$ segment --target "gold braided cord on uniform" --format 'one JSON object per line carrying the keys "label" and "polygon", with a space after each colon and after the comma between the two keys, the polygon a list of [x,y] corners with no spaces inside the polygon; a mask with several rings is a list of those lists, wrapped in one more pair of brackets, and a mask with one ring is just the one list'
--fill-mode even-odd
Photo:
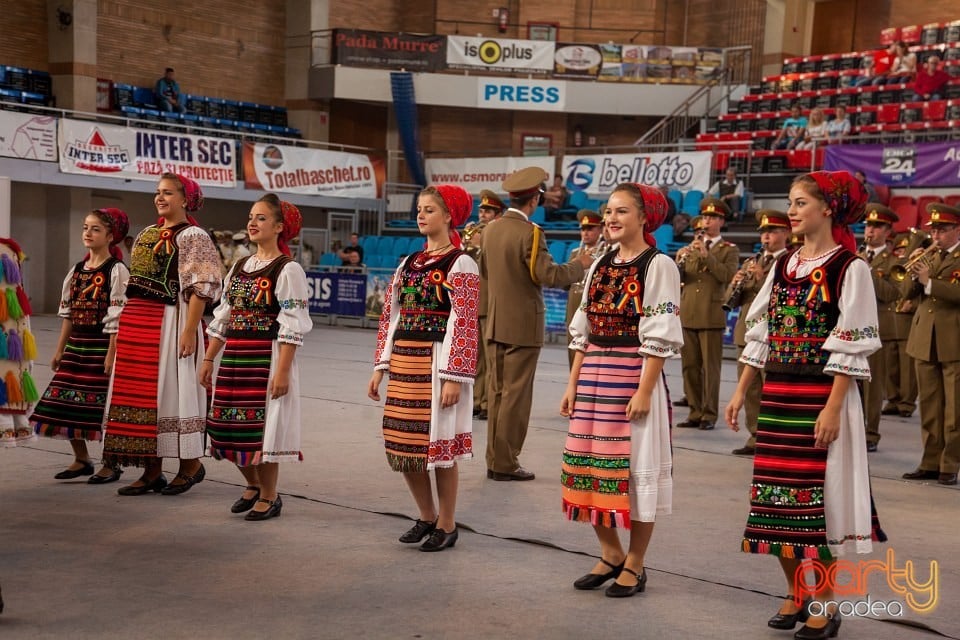
{"label": "gold braided cord on uniform", "polygon": [[539,235],[540,228],[534,224],[533,227],[533,242],[529,266],[530,276],[532,281],[539,286],[539,282],[536,276],[536,264],[540,241],[540,233]]}

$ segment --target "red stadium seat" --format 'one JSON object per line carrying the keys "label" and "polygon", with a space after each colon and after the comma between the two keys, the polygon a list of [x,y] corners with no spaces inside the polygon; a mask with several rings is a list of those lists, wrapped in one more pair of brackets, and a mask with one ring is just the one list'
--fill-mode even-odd
{"label": "red stadium seat", "polygon": [[888,124],[899,123],[901,104],[897,103],[892,104],[885,104],[879,105],[877,117],[877,122],[883,124]]}
{"label": "red stadium seat", "polygon": [[946,119],[947,101],[943,100],[927,102],[923,105],[922,117],[925,122],[938,122]]}
{"label": "red stadium seat", "polygon": [[892,210],[898,215],[899,220],[894,226],[894,232],[900,232],[905,231],[912,227],[916,227],[918,222],[917,209],[916,200],[911,196],[900,195],[891,197],[889,207]]}
{"label": "red stadium seat", "polygon": [[952,207],[960,207],[960,193],[953,193],[943,199],[943,203]]}

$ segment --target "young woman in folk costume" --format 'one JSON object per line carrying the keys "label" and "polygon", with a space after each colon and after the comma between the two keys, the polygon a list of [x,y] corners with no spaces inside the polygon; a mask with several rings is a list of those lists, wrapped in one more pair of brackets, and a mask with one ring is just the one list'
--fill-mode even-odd
{"label": "young woman in folk costume", "polygon": [[[450,184],[427,188],[419,195],[417,220],[420,233],[426,236],[426,247],[403,260],[393,278],[381,316],[375,359],[375,370],[368,385],[368,397],[379,402],[379,387],[385,370],[390,373],[382,428],[390,467],[403,474],[420,513],[414,526],[399,538],[402,543],[418,543],[427,538],[419,548],[423,551],[439,551],[455,545],[458,537],[455,519],[458,478],[457,460],[472,458],[472,396],[477,357],[479,278],[478,265],[463,250],[455,228],[465,222],[472,208],[472,198],[461,188]],[[435,470],[439,508],[434,503],[429,470]]]}
{"label": "young woman in folk costume", "polygon": [[[203,334],[200,324],[205,304],[219,296],[221,288],[221,265],[210,235],[189,215],[202,208],[203,198],[199,185],[191,179],[173,174],[162,174],[153,200],[160,218],[157,224],[145,228],[136,238],[132,251],[126,304],[121,312],[104,435],[104,459],[107,464],[143,467],[142,477],[117,491],[122,495],[142,495],[152,490],[167,495],[183,494],[206,475],[199,459],[204,453],[206,391],[199,383],[197,372],[203,353]],[[162,473],[162,458],[179,458],[178,476],[168,485]]]}
{"label": "young woman in folk costume", "polygon": [[[588,271],[581,303],[569,326],[574,360],[560,413],[571,418],[563,459],[561,476],[564,514],[571,520],[591,523],[600,543],[601,559],[590,572],[574,582],[575,589],[592,590],[612,579],[617,580],[604,592],[611,597],[628,597],[646,589],[645,556],[657,514],[670,514],[672,506],[671,410],[663,369],[664,359],[678,356],[683,340],[679,316],[680,274],[673,260],[659,251],[651,233],[663,223],[667,212],[666,198],[658,188],[625,182],[614,190],[605,208],[606,229],[618,249],[601,256]],[[617,532],[622,528],[629,529],[629,544],[625,552]]]}
{"label": "young woman in folk costume", "polygon": [[116,339],[120,315],[126,300],[125,294],[129,273],[117,245],[125,238],[129,230],[128,214],[117,208],[96,209],[85,217],[81,239],[88,252],[84,258],[70,269],[63,283],[59,314],[63,318],[59,340],[51,364],[54,376],[30,419],[37,434],[48,437],[69,439],[75,456],[73,464],[55,475],[55,479],[70,479],[89,475],[88,484],[103,484],[118,480],[121,474],[120,467],[105,464],[95,475],[85,441],[100,441],[110,375],[116,352]]}
{"label": "young woman in folk costume", "polygon": [[211,455],[217,459],[226,459],[237,465],[247,484],[243,493],[230,509],[234,513],[248,512],[245,520],[257,521],[279,516],[283,505],[277,489],[280,461],[301,461],[300,440],[301,427],[299,373],[295,353],[312,326],[307,303],[308,291],[306,276],[301,266],[291,258],[288,243],[298,235],[302,225],[302,217],[297,207],[268,193],[254,204],[248,217],[247,230],[251,243],[257,246],[256,254],[237,260],[225,281],[223,297],[207,330],[210,339],[200,371],[200,382],[211,389],[215,357],[224,349],[217,374],[212,403],[207,422]]}
{"label": "young woman in folk costume", "polygon": [[[794,636],[802,640],[835,637],[840,625],[840,615],[824,603],[833,599],[832,584],[819,590],[805,585],[804,572],[811,565],[823,576],[840,553],[869,553],[873,540],[886,540],[872,509],[862,409],[856,380],[870,377],[868,356],[880,348],[876,302],[869,266],[855,254],[855,242],[848,226],[862,219],[867,198],[863,185],[847,172],[817,172],[796,178],[790,190],[788,215],[794,232],[804,236],[803,246],[779,257],[746,316],[747,342],[740,360],[747,365],[726,410],[727,423],[736,431],[745,391],[761,367],[765,370],[750,499],[751,507],[742,545],[745,552],[777,555],[786,580],[788,595],[778,613],[767,622],[771,628],[792,629],[798,621],[807,623]],[[820,603],[807,599],[812,592]]]}

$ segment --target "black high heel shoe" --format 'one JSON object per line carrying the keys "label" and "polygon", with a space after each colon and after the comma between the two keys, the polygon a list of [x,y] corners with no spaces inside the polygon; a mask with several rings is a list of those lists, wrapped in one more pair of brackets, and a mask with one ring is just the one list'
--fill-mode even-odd
{"label": "black high heel shoe", "polygon": [[623,567],[622,572],[627,572],[633,575],[638,579],[636,585],[622,585],[616,582],[608,587],[605,591],[605,595],[608,597],[620,598],[633,596],[634,594],[644,592],[647,579],[647,575],[644,567],[640,574],[629,568]]}
{"label": "black high heel shoe", "polygon": [[614,565],[602,558],[599,560],[610,567],[612,571],[602,574],[589,573],[576,580],[573,584],[574,588],[580,590],[591,590],[595,589],[611,579],[616,579],[620,574],[624,567],[623,561],[618,565]]}
{"label": "black high heel shoe", "polygon": [[143,495],[151,491],[160,493],[167,485],[167,481],[162,472],[158,477],[152,480],[148,480],[144,477],[139,478],[138,481],[145,483],[140,486],[129,485],[118,489],[117,494],[125,496],[136,496]]}
{"label": "black high heel shoe", "polygon": [[453,548],[458,539],[458,530],[455,528],[449,533],[439,528],[434,528],[427,540],[419,547],[420,551],[429,552],[441,551],[447,548]]}
{"label": "black high heel shoe", "polygon": [[54,478],[60,480],[73,479],[82,476],[89,476],[93,474],[95,470],[93,464],[89,460],[85,461],[79,461],[83,466],[79,469],[66,469],[54,475]]}
{"label": "black high heel shoe", "polygon": [[264,498],[260,498],[256,501],[270,505],[268,509],[264,511],[251,510],[245,515],[245,520],[250,521],[260,521],[280,516],[282,507],[282,501],[279,494],[275,500],[269,500]]}
{"label": "black high heel shoe", "polygon": [[242,513],[248,511],[253,507],[260,496],[260,488],[253,486],[247,486],[245,490],[250,491],[254,491],[256,492],[254,496],[248,499],[242,497],[234,502],[230,509],[232,513]]}
{"label": "black high heel shoe", "polygon": [[[196,484],[203,481],[205,477],[205,469],[202,463],[199,468],[192,476],[187,476],[179,472],[173,481],[160,491],[162,495],[178,495],[184,493],[192,488]],[[178,478],[184,481],[180,483],[175,482]]]}
{"label": "black high heel shoe", "polygon": [[798,611],[792,614],[783,614],[779,612],[769,619],[767,623],[768,627],[781,630],[790,630],[794,628],[798,622],[805,622],[809,616],[809,607],[810,601],[804,601]]}
{"label": "black high heel shoe", "polygon": [[436,527],[436,520],[430,522],[417,519],[414,525],[399,538],[399,541],[403,543],[419,543],[428,535],[434,531]]}
{"label": "black high heel shoe", "polygon": [[841,623],[841,617],[839,613],[835,612],[827,615],[828,621],[826,625],[820,628],[815,628],[805,625],[793,635],[796,640],[826,640],[837,636]]}

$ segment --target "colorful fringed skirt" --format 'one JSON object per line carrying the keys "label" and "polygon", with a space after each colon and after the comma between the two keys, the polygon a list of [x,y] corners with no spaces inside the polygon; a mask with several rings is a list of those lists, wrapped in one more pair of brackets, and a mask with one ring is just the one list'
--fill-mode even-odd
{"label": "colorful fringed skirt", "polygon": [[440,343],[401,339],[395,341],[391,354],[389,374],[382,427],[387,458],[392,470],[400,472],[422,472],[437,468],[450,468],[458,461],[472,458],[472,408],[473,384],[461,381],[459,402],[445,409],[440,407],[440,389],[442,385],[438,375],[437,358]]}
{"label": "colorful fringed skirt", "polygon": [[74,330],[68,338],[59,367],[36,407],[30,419],[36,433],[44,437],[97,441],[101,440],[103,420],[110,378],[104,371],[104,364],[111,337],[97,330],[85,331]]}
{"label": "colorful fringed skirt", "polygon": [[609,348],[589,345],[585,353],[577,385],[575,409],[571,420],[563,454],[561,478],[563,512],[568,519],[611,528],[630,528],[630,521],[653,522],[657,514],[669,514],[672,507],[672,458],[670,436],[671,413],[665,378],[661,377],[652,393],[650,413],[640,421],[630,422],[625,415],[627,404],[637,389],[644,360],[635,347]]}
{"label": "colorful fringed skirt", "polygon": [[210,440],[210,455],[217,459],[228,460],[240,466],[257,465],[265,462],[302,461],[300,446],[299,378],[296,362],[291,363],[290,382],[287,394],[277,399],[269,398],[269,383],[277,357],[278,344],[273,339],[231,338],[227,339],[219,366],[213,398],[207,420],[207,430]]}

